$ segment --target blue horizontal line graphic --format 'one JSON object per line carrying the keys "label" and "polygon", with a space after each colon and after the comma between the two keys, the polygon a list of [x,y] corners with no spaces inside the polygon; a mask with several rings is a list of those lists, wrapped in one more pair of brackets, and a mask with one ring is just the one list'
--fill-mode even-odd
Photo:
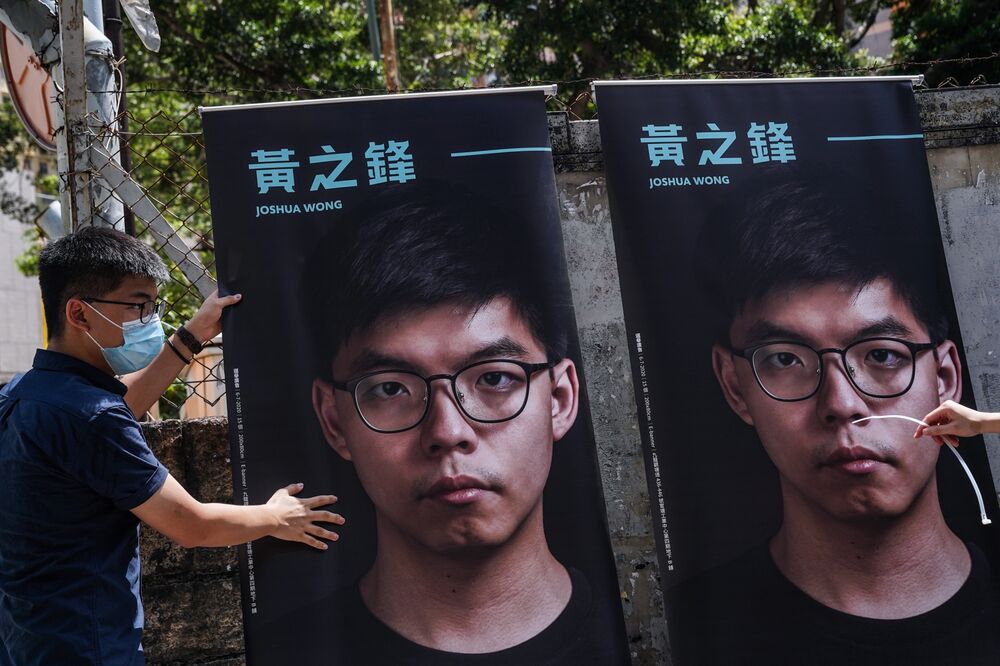
{"label": "blue horizontal line graphic", "polygon": [[924,139],[924,134],[907,134],[903,135],[871,135],[849,136],[830,136],[826,138],[830,142],[857,141],[890,140]]}
{"label": "blue horizontal line graphic", "polygon": [[515,148],[507,148],[484,150],[474,151],[458,152],[450,153],[451,157],[463,157],[489,155],[511,153],[536,152],[551,152],[551,147],[517,147]]}

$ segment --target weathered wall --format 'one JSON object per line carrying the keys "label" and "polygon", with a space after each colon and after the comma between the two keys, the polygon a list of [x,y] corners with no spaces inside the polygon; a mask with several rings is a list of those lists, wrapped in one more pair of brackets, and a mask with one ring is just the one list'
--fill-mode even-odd
{"label": "weathered wall", "polygon": [[[42,317],[40,295],[36,279],[23,276],[16,267],[14,259],[26,249],[23,234],[26,228],[23,224],[4,213],[0,213],[0,383],[7,381],[15,374],[29,369],[35,351],[42,343]],[[29,202],[35,198],[35,192],[27,172],[7,172],[0,173],[0,188],[20,196]]]}
{"label": "weathered wall", "polygon": [[[164,666],[168,664],[210,664],[214,666],[235,666],[243,663],[243,634],[237,554],[236,548],[186,549],[177,546],[153,530],[143,527],[140,542],[142,561],[142,593],[146,617],[145,649],[150,666]],[[232,485],[229,464],[228,421],[224,418],[208,418],[188,421],[168,421],[145,424],[144,431],[155,454],[189,492],[202,501],[232,502]]]}
{"label": "weathered wall", "polygon": [[[565,244],[604,488],[609,526],[622,590],[623,605],[635,664],[668,664],[669,651],[653,536],[650,530],[648,495],[633,393],[597,121],[568,122],[564,114],[551,114],[549,119]],[[928,148],[928,156],[958,310],[965,338],[975,393],[979,406],[1000,412],[1000,182],[1000,86],[924,92],[917,95]],[[144,592],[147,610],[147,649],[151,664],[241,664],[241,628],[234,549],[186,552],[165,543],[160,537],[144,536]],[[157,451],[196,497],[208,500],[229,500],[230,492],[225,419],[148,425],[147,432]],[[1000,445],[990,447],[995,478],[1000,478]]]}
{"label": "weathered wall", "polygon": [[[928,149],[928,156],[940,226],[972,381],[971,389],[980,408],[989,411],[1000,411],[1000,85],[918,96]],[[987,438],[993,478],[1000,479],[1000,436],[992,435]]]}

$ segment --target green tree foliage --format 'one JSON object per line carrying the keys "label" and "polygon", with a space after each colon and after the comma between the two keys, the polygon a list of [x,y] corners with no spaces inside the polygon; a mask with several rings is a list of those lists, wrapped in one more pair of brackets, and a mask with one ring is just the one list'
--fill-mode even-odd
{"label": "green tree foliage", "polygon": [[503,26],[492,18],[488,10],[488,2],[461,3],[454,0],[398,0],[394,4],[396,11],[396,33],[403,86],[409,89],[465,88],[487,84],[498,64],[506,42]]}
{"label": "green tree foliage", "polygon": [[503,74],[512,81],[538,79],[564,81],[595,78],[655,75],[676,71],[683,61],[683,39],[685,35],[706,30],[711,24],[713,3],[700,0],[653,0],[642,2],[627,0],[501,0],[492,4],[492,14],[511,27],[502,63]]}
{"label": "green tree foliage", "polygon": [[682,66],[685,71],[704,72],[747,72],[755,74],[785,74],[821,70],[840,70],[866,65],[868,60],[862,55],[849,53],[851,37],[846,28],[838,29],[835,23],[842,22],[844,18],[824,11],[825,6],[802,2],[763,2],[745,11],[737,11],[730,7],[717,6],[711,11],[711,30],[685,35],[683,41],[685,57]]}
{"label": "green tree foliage", "polygon": [[[163,41],[158,54],[146,53],[133,37],[128,44],[130,86],[198,91],[223,90],[242,101],[321,97],[340,91],[382,89],[382,66],[372,55],[364,0],[333,2],[326,0],[254,0],[203,2],[188,0],[163,0],[154,6]],[[396,1],[394,17],[402,77],[407,88],[468,87],[490,70],[501,51],[501,35],[498,27],[487,19],[485,3],[460,3],[453,0]]]}
{"label": "green tree foliage", "polygon": [[1000,37],[1000,4],[995,0],[910,0],[895,3],[892,16],[893,34],[895,41],[895,58],[900,61],[920,62],[972,58],[982,59],[928,66],[914,64],[903,69],[908,72],[925,74],[927,84],[933,87],[951,77],[964,86],[981,74],[988,83],[1000,83]]}
{"label": "green tree foliage", "polygon": [[743,3],[726,0],[647,0],[641,3],[628,0],[501,0],[492,4],[492,14],[511,28],[500,69],[507,81],[544,79],[568,82],[561,85],[567,99],[574,99],[589,86],[589,79],[658,76],[701,76],[712,73],[744,76],[854,68],[868,64],[867,56],[849,51],[873,18],[881,0],[753,0]]}
{"label": "green tree foliage", "polygon": [[232,91],[251,101],[294,95],[317,96],[316,90],[374,86],[377,82],[379,69],[366,49],[366,26],[360,3],[287,0],[254,0],[202,2],[186,0],[165,0],[155,4],[154,8],[162,39],[161,49],[156,54],[145,51],[134,35],[126,34],[127,64],[130,86],[136,85],[194,91],[218,89]]}

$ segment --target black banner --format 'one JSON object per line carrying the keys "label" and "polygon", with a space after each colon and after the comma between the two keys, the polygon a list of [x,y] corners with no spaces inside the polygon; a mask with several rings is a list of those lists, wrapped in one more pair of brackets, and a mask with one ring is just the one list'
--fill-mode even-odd
{"label": "black banner", "polygon": [[255,542],[242,551],[243,604],[249,664],[310,663],[622,663],[629,658],[586,401],[556,206],[552,162],[541,89],[479,93],[414,95],[209,109],[203,112],[220,291],[245,296],[224,319],[226,377],[236,502],[264,503],[278,487],[303,481],[303,496],[332,493],[347,523],[326,552],[269,538]]}
{"label": "black banner", "polygon": [[[596,86],[623,298],[674,657],[677,664],[997,663],[1000,659],[993,622],[998,618],[991,571],[996,565],[996,526],[984,526],[976,490],[957,457],[928,438],[913,440],[915,424],[899,417],[921,418],[945,399],[973,403],[935,212],[923,140],[909,80],[870,81],[607,82]],[[990,520],[998,520],[996,495],[981,437],[958,448],[974,474]]]}

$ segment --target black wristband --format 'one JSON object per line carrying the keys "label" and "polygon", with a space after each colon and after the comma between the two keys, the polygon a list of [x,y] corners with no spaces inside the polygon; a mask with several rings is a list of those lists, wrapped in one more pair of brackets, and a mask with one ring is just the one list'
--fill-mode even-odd
{"label": "black wristband", "polygon": [[192,353],[192,355],[197,355],[202,351],[203,345],[182,325],[175,331],[180,340]]}
{"label": "black wristband", "polygon": [[171,343],[169,339],[164,340],[166,343],[176,356],[186,364],[190,364],[194,359],[186,359],[178,349]]}

